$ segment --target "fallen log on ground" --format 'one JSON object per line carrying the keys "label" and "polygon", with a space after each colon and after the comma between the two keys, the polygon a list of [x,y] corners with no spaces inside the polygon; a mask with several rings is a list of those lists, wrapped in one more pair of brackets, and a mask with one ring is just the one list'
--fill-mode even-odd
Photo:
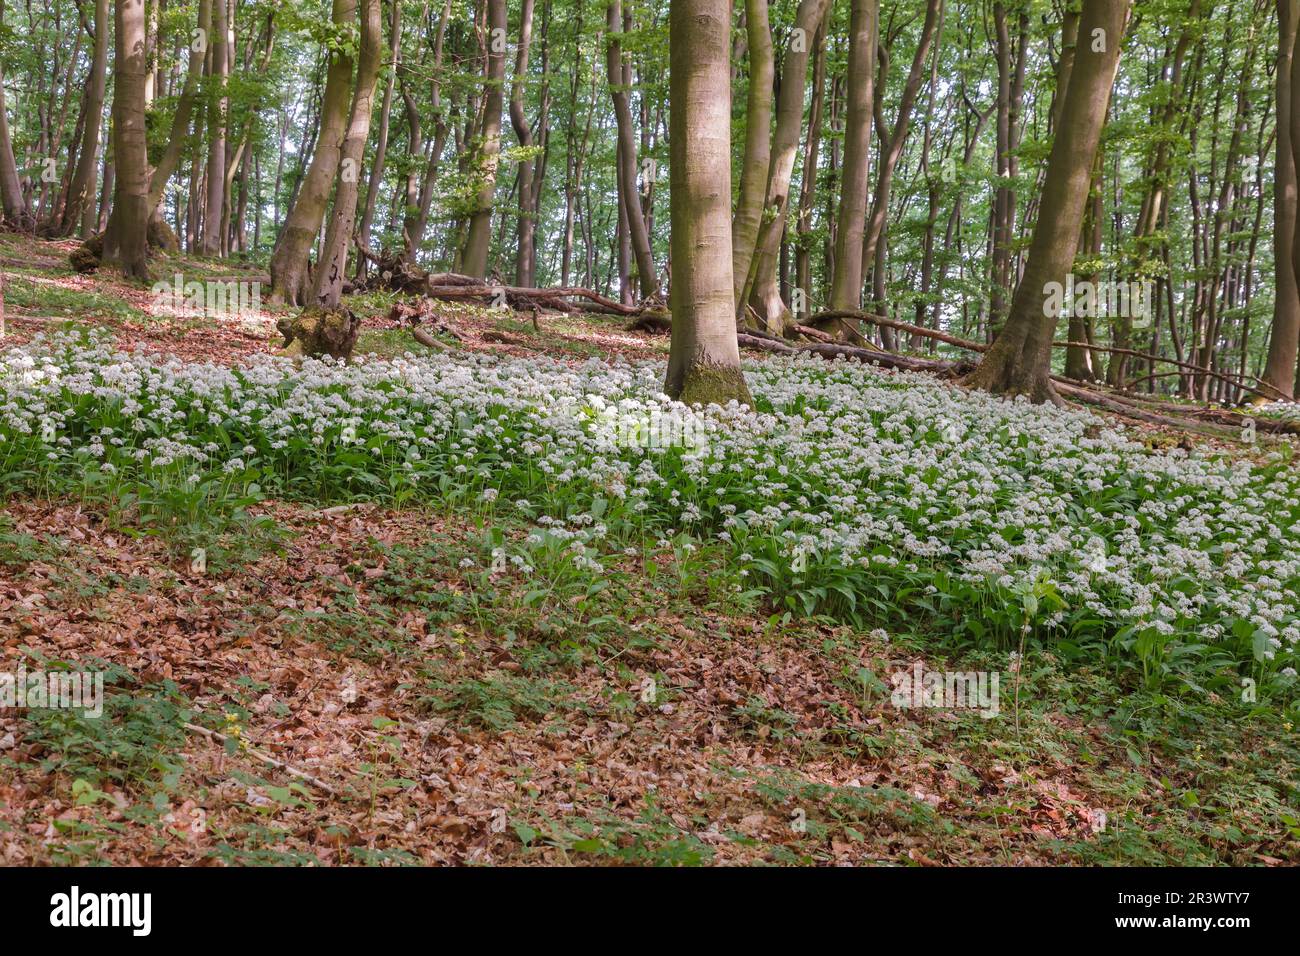
{"label": "fallen log on ground", "polygon": [[[740,347],[776,354],[789,355],[809,352],[830,360],[841,356],[898,370],[927,372],[946,379],[962,377],[977,368],[977,362],[924,359],[844,345],[821,343],[796,346],[768,338],[742,333],[737,336]],[[1134,420],[1223,439],[1241,440],[1241,425],[1247,416],[1240,416],[1235,428],[1228,424],[1211,421],[1193,421],[1147,410],[1121,396],[1112,396],[1075,384],[1059,376],[1053,376],[1053,383],[1061,396]],[[1300,433],[1300,423],[1284,422],[1268,419],[1256,419],[1256,431],[1267,433]]]}
{"label": "fallen log on ground", "polygon": [[851,346],[818,342],[802,346],[796,346],[741,332],[737,337],[739,346],[776,354],[790,354],[811,353],[827,359],[841,357],[854,359],[888,368],[907,371],[923,371],[947,378],[960,376],[974,369],[974,363],[924,359]]}
{"label": "fallen log on ground", "polygon": [[[938,331],[890,319],[886,317],[860,310],[831,310],[816,314],[807,321],[809,325],[832,321],[859,320],[912,335],[927,338],[977,353],[986,353],[991,346]],[[1053,348],[1082,348],[1103,353],[1124,355],[1173,366],[1186,373],[1206,376],[1264,398],[1286,397],[1257,379],[1258,383],[1277,394],[1271,397],[1260,389],[1247,384],[1238,377],[1178,360],[1125,348],[1097,345],[1091,342],[1053,342]]]}
{"label": "fallen log on ground", "polygon": [[360,253],[377,268],[356,287],[364,289],[378,288],[451,301],[483,301],[495,306],[526,311],[535,306],[563,313],[591,312],[629,317],[640,315],[646,307],[620,303],[593,290],[579,287],[532,288],[507,285],[457,273],[430,273],[398,254],[386,251],[376,253],[361,244]]}

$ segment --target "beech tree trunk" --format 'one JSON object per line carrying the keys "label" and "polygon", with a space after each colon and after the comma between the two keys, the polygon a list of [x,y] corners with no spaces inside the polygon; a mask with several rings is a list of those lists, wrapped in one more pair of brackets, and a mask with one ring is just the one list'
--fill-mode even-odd
{"label": "beech tree trunk", "polygon": [[484,95],[483,119],[480,131],[476,168],[479,184],[475,209],[470,218],[461,267],[465,274],[479,278],[486,278],[491,241],[491,230],[497,173],[500,160],[503,89],[505,66],[507,19],[507,0],[486,0],[487,18],[486,89]]}
{"label": "beech tree trunk", "polygon": [[[32,226],[15,161],[6,113],[2,63],[0,63],[0,213],[3,213],[3,220],[22,229],[27,229]],[[3,23],[4,1],[0,0],[0,23]]]}
{"label": "beech tree trunk", "polygon": [[[178,100],[166,146],[152,175],[149,188],[149,203],[151,214],[156,210],[163,196],[168,181],[176,169],[187,137],[196,93],[205,58],[206,40],[199,42],[188,36],[186,41],[190,51],[188,69],[182,90]],[[213,0],[199,0],[197,24],[201,37],[205,38],[211,34],[212,7]]]}
{"label": "beech tree trunk", "polygon": [[741,369],[733,308],[731,221],[730,12],[730,0],[670,0],[670,119],[671,249],[674,274],[671,286],[672,334],[665,393],[686,403],[751,402]]}
{"label": "beech tree trunk", "polygon": [[86,87],[83,109],[82,139],[66,202],[62,211],[61,223],[55,231],[58,235],[70,236],[82,229],[86,211],[94,205],[99,154],[100,131],[107,80],[107,50],[110,31],[109,0],[95,0],[92,59]]}
{"label": "beech tree trunk", "polygon": [[233,39],[233,24],[229,22],[226,0],[213,0],[212,27],[209,36],[211,54],[210,82],[216,93],[210,104],[208,119],[209,141],[204,226],[200,249],[201,254],[207,256],[221,255],[223,251],[223,214],[225,206],[227,116],[229,103],[226,93]]}
{"label": "beech tree trunk", "polygon": [[853,0],[851,8],[844,144],[844,171],[835,237],[834,270],[831,284],[830,305],[831,310],[856,310],[860,306],[864,272],[864,235],[869,171],[870,139],[873,121],[873,98],[878,26],[878,0]]}
{"label": "beech tree trunk", "polygon": [[[394,84],[400,68],[401,48],[401,0],[390,0],[391,6],[390,35],[390,70],[386,83],[380,117],[378,140],[368,180],[367,191],[358,233],[359,242],[368,248],[376,203],[385,170]],[[419,152],[419,137],[418,114],[412,111],[410,115],[413,119],[411,134],[414,151]],[[358,256],[357,275],[365,275],[366,260],[364,256]]]}
{"label": "beech tree trunk", "polygon": [[1049,283],[1064,283],[1075,255],[1095,157],[1110,98],[1131,0],[1083,0],[1078,47],[1058,129],[1049,158],[1040,208],[1023,274],[1017,287],[1006,322],[978,368],[965,382],[998,394],[1024,395],[1034,402],[1059,401],[1050,381],[1051,346],[1059,317],[1049,310]]}
{"label": "beech tree trunk", "polygon": [[1267,356],[1261,381],[1286,397],[1293,397],[1297,370],[1297,353],[1300,346],[1300,295],[1298,291],[1296,265],[1293,260],[1297,220],[1297,170],[1292,141],[1292,116],[1300,105],[1294,98],[1293,56],[1300,10],[1300,0],[1276,0],[1279,35],[1276,80],[1276,129],[1274,191],[1274,251],[1276,284],[1272,325]]}
{"label": "beech tree trunk", "polygon": [[754,253],[762,217],[771,157],[771,118],[774,76],[774,59],[767,0],[745,0],[745,12],[749,70],[744,148],[738,199],[732,229],[732,256],[737,315],[741,314],[745,282]]}
{"label": "beech tree trunk", "polygon": [[429,216],[437,173],[450,126],[442,109],[440,72],[442,67],[446,34],[451,12],[451,0],[445,0],[434,44],[433,80],[431,90],[431,102],[435,125],[434,140],[429,153],[424,179],[420,188],[418,216],[404,225],[405,253],[407,259],[412,259],[423,240]]}
{"label": "beech tree trunk", "polygon": [[622,19],[620,0],[611,0],[607,7],[607,41],[606,54],[607,76],[615,112],[617,131],[617,183],[620,201],[625,214],[631,247],[637,270],[637,284],[643,299],[658,292],[658,281],[648,231],[636,188],[637,174],[637,151],[627,86],[629,82],[623,65],[621,45],[617,39]]}
{"label": "beech tree trunk", "polygon": [[[330,186],[340,166],[341,148],[347,125],[354,58],[344,50],[331,50],[321,111],[320,130],[309,168],[284,225],[270,263],[271,288],[270,301],[274,304],[304,305],[308,301],[309,283],[308,256],[324,219]],[[332,0],[332,23],[337,28],[348,27],[356,14],[358,0]]]}
{"label": "beech tree trunk", "polygon": [[328,311],[339,309],[348,253],[352,244],[359,190],[360,169],[370,128],[382,46],[382,22],[380,0],[361,0],[361,28],[356,85],[343,146],[333,208],[314,281],[311,304]]}
{"label": "beech tree trunk", "polygon": [[128,278],[148,280],[147,241],[149,212],[147,143],[145,123],[145,82],[148,69],[145,54],[145,0],[115,0],[114,94],[112,106],[114,158],[117,169],[112,209],[104,237],[102,262],[118,267]]}
{"label": "beech tree trunk", "polygon": [[[515,286],[531,288],[534,284],[533,266],[536,225],[536,213],[530,207],[537,164],[534,157],[528,156],[520,160],[518,168],[519,210],[516,232]],[[532,148],[534,144],[532,132],[524,113],[523,94],[527,76],[533,24],[534,0],[522,0],[520,19],[520,31],[509,108],[511,123],[520,147],[527,150]]]}
{"label": "beech tree trunk", "polygon": [[[882,245],[894,173],[907,138],[912,112],[924,78],[924,67],[935,33],[935,29],[942,16],[943,0],[928,0],[921,35],[900,98],[895,124],[886,141],[882,132],[881,158],[876,189],[863,241],[862,263],[873,262],[877,259],[877,245]],[[884,311],[883,295],[876,295],[876,311]],[[873,113],[880,109],[878,101],[872,107]]]}
{"label": "beech tree trunk", "polygon": [[813,86],[809,115],[809,124],[803,157],[804,174],[801,178],[798,207],[796,213],[795,284],[804,294],[804,313],[794,315],[797,321],[806,320],[811,310],[812,278],[811,253],[813,242],[813,208],[817,197],[819,160],[822,134],[826,79],[826,51],[825,32],[829,23],[824,20],[814,45],[813,72]]}
{"label": "beech tree trunk", "polygon": [[779,255],[789,209],[790,184],[802,126],[808,62],[812,48],[820,35],[818,28],[830,5],[829,0],[801,0],[796,13],[795,26],[782,62],[775,128],[762,225],[745,286],[749,291],[741,300],[753,308],[759,322],[775,333],[783,332],[791,317],[781,294],[778,275]]}

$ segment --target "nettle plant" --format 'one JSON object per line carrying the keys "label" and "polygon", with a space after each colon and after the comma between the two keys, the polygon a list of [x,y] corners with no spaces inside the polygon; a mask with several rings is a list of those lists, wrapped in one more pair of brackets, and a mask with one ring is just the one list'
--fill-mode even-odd
{"label": "nettle plant", "polygon": [[[1014,648],[1027,638],[1066,660],[1113,667],[1155,686],[1177,685],[1238,700],[1245,684],[1281,703],[1292,700],[1300,622],[1300,480],[1284,454],[1274,453],[1263,465],[1209,453],[1154,452],[1086,412],[1030,406],[854,363],[782,359],[746,367],[756,406],[691,411],[661,396],[662,369],[652,364],[563,363],[453,354],[338,364],[264,357],[236,369],[121,353],[101,338],[63,333],[0,354],[0,489],[58,494],[175,496],[177,509],[231,507],[260,494],[302,500],[418,501],[535,523],[548,562],[560,557],[599,572],[601,551],[686,535],[731,552],[734,564],[788,613],[825,614],[866,626],[887,626],[940,640]],[[607,421],[650,414],[690,421],[689,441],[630,441]],[[580,539],[557,533],[565,527],[595,529]]]}

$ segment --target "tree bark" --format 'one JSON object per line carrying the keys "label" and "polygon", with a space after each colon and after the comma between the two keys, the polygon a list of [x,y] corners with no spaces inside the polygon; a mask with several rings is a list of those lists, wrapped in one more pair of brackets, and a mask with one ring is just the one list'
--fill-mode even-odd
{"label": "tree bark", "polygon": [[[518,164],[519,214],[517,220],[516,237],[515,286],[530,287],[535,285],[533,271],[536,212],[530,208],[536,164],[535,157],[526,155]],[[521,0],[520,29],[509,108],[511,123],[521,150],[531,150],[534,144],[532,132],[524,112],[523,96],[527,75],[532,36],[534,0]]]}
{"label": "tree bark", "polygon": [[1297,170],[1292,141],[1292,116],[1300,105],[1294,98],[1293,56],[1300,11],[1300,0],[1276,0],[1279,35],[1276,82],[1276,130],[1274,186],[1274,251],[1276,284],[1272,325],[1266,361],[1261,381],[1286,397],[1293,397],[1297,370],[1297,353],[1300,348],[1300,294],[1298,290],[1296,266],[1293,261],[1297,221]]}
{"label": "tree bark", "polygon": [[233,23],[229,20],[226,0],[213,0],[212,25],[209,40],[212,56],[209,76],[216,93],[211,101],[208,116],[208,130],[209,140],[204,227],[199,252],[205,256],[217,256],[223,253],[223,216],[226,199],[226,147],[229,100],[226,94],[233,43]]}
{"label": "tree bark", "polygon": [[795,29],[791,35],[789,48],[782,59],[775,128],[762,223],[748,275],[739,301],[754,309],[757,319],[771,332],[784,332],[791,318],[779,291],[778,259],[789,208],[789,191],[802,126],[808,62],[812,48],[820,35],[819,28],[830,6],[829,0],[801,0],[796,12]]}
{"label": "tree bark", "polygon": [[[387,79],[380,117],[378,140],[370,173],[361,222],[358,231],[359,243],[368,248],[376,204],[385,169],[394,85],[400,68],[401,50],[401,0],[390,0],[391,6],[390,35],[390,71]],[[414,114],[411,136],[417,152],[419,139],[418,114]],[[366,267],[366,258],[358,255],[357,274],[364,275]]]}
{"label": "tree bark", "polygon": [[440,19],[434,45],[433,79],[431,89],[431,102],[435,125],[433,142],[428,156],[424,179],[420,188],[418,214],[413,221],[404,225],[404,241],[406,258],[412,261],[423,240],[429,216],[437,173],[448,134],[449,126],[441,105],[441,75],[446,33],[451,11],[451,0],[445,0]]}
{"label": "tree bark", "polygon": [[168,181],[176,169],[187,137],[198,83],[203,70],[207,38],[211,33],[212,6],[213,0],[199,0],[197,25],[199,36],[187,38],[190,53],[187,74],[175,111],[166,147],[151,177],[148,197],[151,215],[161,201]]}
{"label": "tree bark", "polygon": [[[354,59],[346,50],[331,50],[321,110],[320,129],[309,168],[284,225],[270,263],[271,288],[270,301],[275,304],[306,305],[309,289],[308,256],[324,218],[331,184],[339,168],[342,142],[346,130]],[[357,0],[333,0],[332,23],[337,28],[348,27],[356,13]]]}
{"label": "tree bark", "polygon": [[1051,348],[1058,318],[1049,307],[1048,283],[1063,283],[1073,263],[1092,174],[1092,168],[1113,85],[1131,0],[1083,0],[1078,50],[1061,115],[1061,125],[1052,146],[1042,192],[1042,199],[1023,275],[1015,293],[1007,320],[978,369],[967,378],[967,384],[999,394],[1024,395],[1034,402],[1059,401],[1050,381]]}
{"label": "tree bark", "polygon": [[[3,81],[3,64],[0,64],[0,210],[4,220],[20,229],[30,229],[33,224],[29,215],[13,152],[6,111]],[[0,24],[3,23],[4,1],[0,0]]]}
{"label": "tree bark", "polygon": [[380,0],[361,0],[361,26],[356,85],[343,146],[334,203],[310,302],[326,311],[339,309],[348,253],[353,244],[353,234],[359,191],[360,170],[371,122],[382,47],[382,21]]}
{"label": "tree bark", "polygon": [[731,222],[730,7],[728,0],[670,0],[670,121],[671,247],[674,273],[671,285],[672,336],[664,392],[682,402],[703,404],[752,401],[740,365],[733,306]]}
{"label": "tree bark", "polygon": [[636,263],[638,287],[643,298],[654,295],[658,290],[657,274],[645,220],[637,193],[637,155],[634,131],[620,43],[617,39],[622,19],[620,0],[610,0],[607,9],[607,37],[606,56],[607,76],[614,108],[617,128],[617,182],[620,200],[626,217],[632,251]]}
{"label": "tree bark", "polygon": [[732,229],[732,256],[737,315],[741,313],[743,291],[761,224],[771,157],[771,117],[774,76],[774,58],[768,11],[769,0],[744,0],[749,67],[744,148],[738,199]]}
{"label": "tree bark", "polygon": [[145,0],[115,0],[114,94],[112,106],[114,158],[117,169],[112,211],[104,236],[102,262],[118,267],[128,278],[148,280],[147,255],[148,209],[148,168],[145,120],[145,81],[147,70],[145,55]]}
{"label": "tree bark", "polygon": [[[903,150],[908,133],[911,115],[924,78],[924,65],[934,37],[936,25],[942,17],[943,0],[928,0],[922,30],[909,72],[901,94],[896,120],[887,142],[882,139],[880,167],[878,172],[877,185],[863,242],[862,263],[873,262],[884,232],[894,172]],[[872,106],[873,112],[880,112],[881,104],[877,102]],[[884,302],[877,301],[877,311],[883,310]]]}
{"label": "tree bark", "polygon": [[479,278],[486,278],[491,241],[491,230],[497,173],[500,160],[507,21],[506,0],[486,0],[487,20],[487,44],[485,72],[486,88],[484,96],[483,117],[475,166],[479,184],[474,212],[471,216],[464,248],[461,272]]}
{"label": "tree bark", "polygon": [[853,0],[851,10],[844,143],[844,170],[835,242],[834,266],[829,303],[832,310],[856,310],[860,306],[864,272],[864,236],[870,154],[870,137],[873,121],[873,97],[878,25],[878,0]]}
{"label": "tree bark", "polygon": [[95,0],[92,58],[83,107],[82,140],[75,169],[57,234],[69,237],[81,229],[87,209],[93,206],[98,165],[100,133],[107,79],[107,49],[111,30],[108,0]]}

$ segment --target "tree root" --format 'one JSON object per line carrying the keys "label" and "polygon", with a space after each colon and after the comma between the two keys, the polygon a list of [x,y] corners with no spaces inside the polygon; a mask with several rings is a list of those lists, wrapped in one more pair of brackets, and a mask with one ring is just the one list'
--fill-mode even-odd
{"label": "tree root", "polygon": [[315,307],[308,307],[295,316],[281,318],[277,323],[277,328],[285,338],[284,347],[286,354],[313,356],[328,355],[338,359],[350,358],[360,332],[361,318],[347,309],[325,310]]}

